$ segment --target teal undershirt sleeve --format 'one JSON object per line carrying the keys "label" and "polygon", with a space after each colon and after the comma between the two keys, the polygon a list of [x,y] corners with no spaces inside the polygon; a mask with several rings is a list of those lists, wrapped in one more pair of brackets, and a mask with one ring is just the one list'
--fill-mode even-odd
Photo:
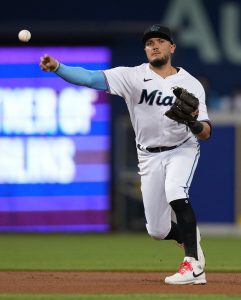
{"label": "teal undershirt sleeve", "polygon": [[93,71],[89,70],[79,67],[73,67],[67,66],[63,64],[60,64],[56,72],[55,73],[62,78],[67,81],[73,84],[82,86],[86,86],[94,89],[101,90],[106,90],[108,89],[105,77],[103,72],[101,71]]}

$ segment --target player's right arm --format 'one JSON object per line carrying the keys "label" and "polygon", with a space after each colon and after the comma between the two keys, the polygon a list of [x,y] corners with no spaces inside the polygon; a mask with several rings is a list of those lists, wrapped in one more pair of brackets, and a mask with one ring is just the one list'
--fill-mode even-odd
{"label": "player's right arm", "polygon": [[96,89],[105,91],[108,89],[105,77],[102,71],[93,71],[89,70],[79,67],[73,67],[67,66],[58,62],[57,60],[47,54],[40,58],[40,67],[43,71],[47,71],[54,72],[59,76],[65,80],[71,83],[76,85],[85,86]]}

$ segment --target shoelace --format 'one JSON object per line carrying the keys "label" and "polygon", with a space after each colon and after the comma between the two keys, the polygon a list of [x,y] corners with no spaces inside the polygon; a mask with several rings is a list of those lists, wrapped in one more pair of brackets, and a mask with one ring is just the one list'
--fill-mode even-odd
{"label": "shoelace", "polygon": [[183,275],[185,272],[189,271],[192,271],[192,266],[190,262],[186,261],[182,262],[178,270],[178,274],[179,273]]}

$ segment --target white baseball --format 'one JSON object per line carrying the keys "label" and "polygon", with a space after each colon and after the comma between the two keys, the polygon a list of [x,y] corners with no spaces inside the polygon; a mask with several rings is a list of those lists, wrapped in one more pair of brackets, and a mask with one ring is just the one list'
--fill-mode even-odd
{"label": "white baseball", "polygon": [[31,35],[30,31],[29,31],[25,29],[23,30],[22,30],[18,33],[18,37],[20,41],[24,42],[28,42],[30,40],[31,36]]}

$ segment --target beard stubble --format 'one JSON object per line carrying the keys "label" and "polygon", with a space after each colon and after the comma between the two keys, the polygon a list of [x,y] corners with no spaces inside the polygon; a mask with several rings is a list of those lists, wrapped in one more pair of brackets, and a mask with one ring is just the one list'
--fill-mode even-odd
{"label": "beard stubble", "polygon": [[163,66],[167,64],[169,58],[167,55],[161,58],[157,58],[151,61],[148,62],[154,67],[158,68]]}

